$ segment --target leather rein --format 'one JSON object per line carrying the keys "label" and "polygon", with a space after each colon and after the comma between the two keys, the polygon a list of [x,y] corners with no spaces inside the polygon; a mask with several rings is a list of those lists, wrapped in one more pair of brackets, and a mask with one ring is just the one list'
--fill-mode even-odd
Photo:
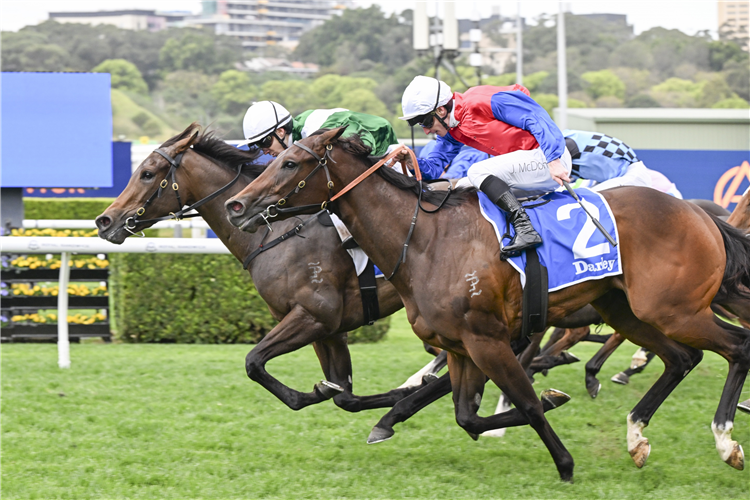
{"label": "leather rein", "polygon": [[[387,155],[347,185],[339,192],[331,196],[334,185],[331,179],[327,164],[329,160],[336,163],[329,155],[333,148],[333,144],[325,145],[325,151],[323,158],[305,145],[296,142],[292,145],[305,151],[318,161],[318,165],[289,193],[274,204],[269,206],[261,215],[266,223],[270,228],[269,219],[282,214],[295,214],[313,209],[324,210],[330,203],[335,201],[358,185],[373,173],[404,151],[410,155],[415,172],[415,178],[419,184],[418,199],[407,236],[402,249],[401,256],[394,268],[386,280],[391,280],[399,269],[401,264],[406,261],[406,255],[410,240],[413,234],[420,209],[428,213],[433,213],[440,209],[452,192],[450,186],[444,199],[435,210],[427,210],[421,205],[423,188],[421,172],[419,168],[416,156],[412,150],[402,145]],[[308,180],[320,169],[324,169],[328,182],[328,199],[319,205],[313,204],[296,207],[282,208],[286,203],[289,197],[304,188]],[[403,175],[407,175],[406,166],[402,163]]]}
{"label": "leather rein", "polygon": [[[174,220],[178,221],[187,218],[198,217],[199,213],[188,213],[211,201],[226,191],[238,181],[244,164],[239,164],[236,176],[227,184],[218,190],[189,206],[183,209],[183,204],[178,190],[179,187],[175,179],[175,172],[180,165],[185,152],[179,153],[174,159],[162,149],[157,149],[153,151],[160,155],[170,163],[170,168],[164,179],[160,182],[159,187],[136,212],[134,216],[127,218],[124,226],[125,230],[132,234],[137,235],[133,231],[136,227],[138,223],[153,223],[168,220]],[[147,207],[152,203],[154,199],[161,197],[162,193],[169,185],[170,177],[172,182],[171,187],[175,194],[178,204],[178,210],[169,215],[151,219],[137,219],[145,214]]]}

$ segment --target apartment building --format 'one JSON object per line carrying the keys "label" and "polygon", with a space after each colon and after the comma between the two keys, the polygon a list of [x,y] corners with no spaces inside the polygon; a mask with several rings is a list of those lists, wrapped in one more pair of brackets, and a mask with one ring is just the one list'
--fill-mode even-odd
{"label": "apartment building", "polygon": [[750,2],[746,0],[744,1],[718,1],[718,29],[719,35],[722,40],[732,40],[737,42],[746,51],[750,51],[750,45],[748,36],[750,31]]}

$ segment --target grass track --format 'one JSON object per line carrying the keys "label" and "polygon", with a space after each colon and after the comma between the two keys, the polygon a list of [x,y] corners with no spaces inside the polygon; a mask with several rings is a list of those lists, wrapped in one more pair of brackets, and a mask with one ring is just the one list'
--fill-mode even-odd
{"label": "grass track", "polygon": [[[538,376],[536,390],[553,387],[569,392],[572,402],[546,415],[576,461],[575,485],[561,484],[548,452],[531,428],[513,428],[502,439],[482,438],[475,443],[454,423],[451,397],[444,398],[399,427],[393,440],[370,446],[364,444],[369,431],[385,410],[348,414],[329,402],[294,413],[244,375],[244,357],[250,346],[133,345],[73,344],[71,370],[58,370],[55,345],[3,345],[2,350],[2,498],[468,498],[750,498],[750,471],[737,472],[719,460],[710,426],[727,370],[726,362],[710,353],[657,412],[645,433],[654,447],[645,469],[637,470],[626,451],[625,416],[662,370],[658,360],[624,387],[609,383],[609,377],[626,367],[635,348],[628,343],[605,365],[600,378],[604,387],[596,401],[589,398],[583,385],[583,363],[557,368],[546,378]],[[352,345],[355,390],[362,395],[394,388],[430,359],[410,330],[402,312],[396,314],[388,340],[375,345]],[[289,385],[306,392],[323,376],[311,347],[269,363],[269,370]],[[750,415],[737,413],[734,436],[750,452]],[[488,386],[482,413],[489,414],[497,403],[498,390]],[[576,346],[572,351],[586,361],[599,345]],[[741,399],[750,397],[749,383]]]}

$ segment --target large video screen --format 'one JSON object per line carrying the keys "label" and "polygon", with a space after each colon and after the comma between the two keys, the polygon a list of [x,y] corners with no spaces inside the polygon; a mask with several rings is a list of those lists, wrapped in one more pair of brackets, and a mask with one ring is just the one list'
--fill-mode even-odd
{"label": "large video screen", "polygon": [[0,185],[6,188],[30,187],[41,188],[104,188],[113,186],[112,161],[112,113],[110,93],[110,75],[105,73],[17,73],[3,72],[1,78],[1,112],[2,116],[1,147],[2,171]]}

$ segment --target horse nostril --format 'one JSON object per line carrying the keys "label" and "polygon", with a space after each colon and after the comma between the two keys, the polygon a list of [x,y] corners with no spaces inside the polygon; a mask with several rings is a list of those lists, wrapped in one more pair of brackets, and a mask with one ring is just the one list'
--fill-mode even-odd
{"label": "horse nostril", "polygon": [[105,215],[100,215],[100,216],[96,218],[95,222],[98,228],[103,229],[107,228],[112,222],[111,218]]}
{"label": "horse nostril", "polygon": [[231,210],[232,210],[235,212],[240,212],[242,209],[243,208],[243,204],[237,201],[234,201],[230,206]]}

